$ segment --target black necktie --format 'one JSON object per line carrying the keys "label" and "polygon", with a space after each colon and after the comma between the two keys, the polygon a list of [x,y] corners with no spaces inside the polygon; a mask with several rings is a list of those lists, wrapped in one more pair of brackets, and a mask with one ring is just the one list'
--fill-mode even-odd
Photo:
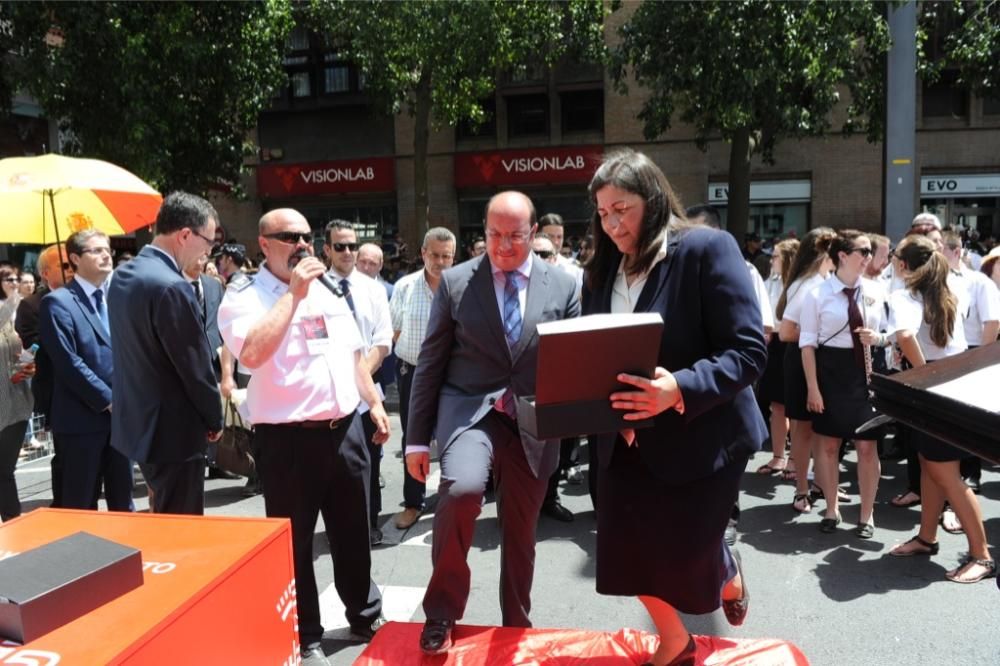
{"label": "black necktie", "polygon": [[194,280],[190,283],[193,288],[196,300],[200,306],[204,307],[204,298],[203,293],[201,287],[200,280]]}
{"label": "black necktie", "polygon": [[353,315],[356,315],[355,303],[351,294],[350,287],[348,279],[344,278],[339,281],[340,287],[346,301]]}
{"label": "black necktie", "polygon": [[848,301],[848,325],[850,329],[853,342],[853,347],[855,359],[861,369],[865,369],[864,350],[859,334],[857,330],[864,327],[864,320],[858,305],[856,297],[859,287],[844,287],[843,291],[847,297]]}

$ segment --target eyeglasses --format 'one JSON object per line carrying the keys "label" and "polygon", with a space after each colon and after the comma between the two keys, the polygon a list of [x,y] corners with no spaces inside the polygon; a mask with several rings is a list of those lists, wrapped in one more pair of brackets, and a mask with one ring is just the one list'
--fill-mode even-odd
{"label": "eyeglasses", "polygon": [[207,243],[210,247],[215,245],[215,239],[207,237],[203,235],[193,228],[187,227],[191,232]]}
{"label": "eyeglasses", "polygon": [[300,242],[308,244],[312,243],[312,232],[302,232],[285,231],[281,232],[276,232],[268,234],[262,234],[262,237],[288,244],[296,244]]}
{"label": "eyeglasses", "polygon": [[872,249],[868,248],[853,248],[847,252],[849,254],[854,253],[858,253],[865,257],[872,257],[873,253]]}
{"label": "eyeglasses", "polygon": [[498,244],[506,240],[511,244],[521,244],[527,241],[531,235],[530,231],[521,231],[508,234],[503,234],[494,230],[487,230],[486,235],[487,239]]}
{"label": "eyeglasses", "polygon": [[113,250],[107,247],[96,247],[94,248],[89,248],[81,250],[81,254],[86,254],[101,255],[106,254],[109,256],[113,256]]}
{"label": "eyeglasses", "polygon": [[551,259],[555,253],[551,251],[540,251],[542,250],[533,252],[539,257],[544,260]]}
{"label": "eyeglasses", "polygon": [[335,252],[343,252],[348,249],[351,252],[356,252],[359,247],[359,243],[333,243],[332,247]]}
{"label": "eyeglasses", "polygon": [[18,282],[18,278],[14,277],[8,277],[1,280],[4,282],[12,283],[16,283]]}

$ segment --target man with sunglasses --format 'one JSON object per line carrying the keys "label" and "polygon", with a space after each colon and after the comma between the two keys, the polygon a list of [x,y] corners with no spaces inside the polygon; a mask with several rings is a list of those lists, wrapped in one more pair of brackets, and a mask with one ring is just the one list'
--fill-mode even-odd
{"label": "man with sunglasses", "polygon": [[[364,359],[380,397],[384,393],[376,376],[391,348],[393,333],[386,290],[376,281],[359,270],[356,264],[359,250],[356,233],[351,223],[343,220],[333,220],[326,225],[324,250],[330,266],[329,276],[340,288],[353,314],[364,344]],[[370,461],[369,470],[369,511],[370,543],[372,547],[382,543],[383,535],[376,522],[381,510],[381,491],[379,480],[382,446],[373,442],[378,425],[368,412],[366,404],[362,402],[358,408],[363,427],[364,441],[356,444],[367,447]]]}
{"label": "man with sunglasses", "polygon": [[134,259],[116,270],[105,300],[113,339],[112,446],[130,459],[138,462],[151,494],[150,504],[152,512],[200,515],[204,513],[204,478],[206,445],[221,438],[223,419],[221,401],[199,304],[189,282],[183,277],[181,268],[210,253],[219,215],[203,197],[176,191],[165,198],[156,217],[154,238]]}
{"label": "man with sunglasses", "polygon": [[[42,288],[19,303],[14,327],[26,349],[39,342],[39,315],[41,300],[45,295],[63,287],[66,281],[74,277],[73,269],[63,244],[53,244],[43,249],[39,256],[37,266],[43,284]],[[40,346],[35,357],[36,373],[32,380],[31,389],[34,399],[34,412],[44,416],[46,423],[50,423],[53,382],[52,362],[45,349]],[[62,507],[62,467],[61,442],[59,437],[53,436],[53,456],[50,463],[53,498],[51,506],[57,508]]]}
{"label": "man with sunglasses", "polygon": [[[305,217],[293,209],[275,209],[260,218],[258,242],[266,259],[255,277],[231,282],[219,310],[219,327],[227,347],[252,374],[247,391],[248,419],[254,424],[258,466],[267,516],[291,519],[299,633],[303,664],[328,664],[320,643],[323,633],[313,561],[313,537],[318,515],[322,515],[330,548],[336,584],[352,633],[360,640],[369,641],[382,623],[380,593],[372,580],[367,497],[369,457],[358,412],[362,398],[376,427],[373,443],[380,444],[389,438],[389,420],[372,380],[364,354],[366,348],[350,306],[354,296],[329,280],[324,264],[313,255],[313,234]],[[342,251],[351,251],[347,242]]]}

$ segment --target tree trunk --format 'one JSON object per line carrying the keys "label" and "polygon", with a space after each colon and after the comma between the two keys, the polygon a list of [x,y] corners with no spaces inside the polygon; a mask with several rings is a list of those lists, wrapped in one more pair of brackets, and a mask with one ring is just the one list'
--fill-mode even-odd
{"label": "tree trunk", "polygon": [[740,128],[734,133],[731,146],[728,180],[728,197],[727,230],[735,236],[738,243],[742,246],[746,234],[748,230],[750,206],[751,138],[751,130],[747,128]]}
{"label": "tree trunk", "polygon": [[429,227],[428,222],[428,193],[427,162],[431,107],[431,80],[429,68],[425,68],[415,89],[414,120],[414,195],[415,243],[410,247],[419,247],[424,234]]}

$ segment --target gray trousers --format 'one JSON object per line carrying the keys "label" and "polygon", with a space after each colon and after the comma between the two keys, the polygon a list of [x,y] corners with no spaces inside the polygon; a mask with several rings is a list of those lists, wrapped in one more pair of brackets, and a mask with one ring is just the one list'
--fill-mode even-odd
{"label": "gray trousers", "polygon": [[464,432],[440,454],[441,476],[433,526],[432,559],[433,571],[423,602],[425,616],[429,619],[460,620],[464,614],[470,590],[471,576],[467,556],[474,534],[475,520],[480,514],[489,473],[493,472],[501,538],[500,600],[503,626],[529,627],[530,598],[535,558],[535,534],[540,508],[546,492],[547,478],[536,478],[527,463],[515,423],[499,412],[492,412],[474,426]]}

